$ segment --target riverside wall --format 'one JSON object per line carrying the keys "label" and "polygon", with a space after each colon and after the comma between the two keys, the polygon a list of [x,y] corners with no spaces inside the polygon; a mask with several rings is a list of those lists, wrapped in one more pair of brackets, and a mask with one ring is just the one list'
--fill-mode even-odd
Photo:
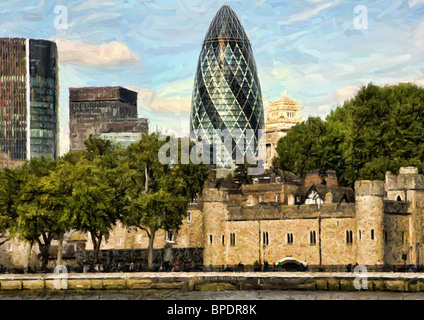
{"label": "riverside wall", "polygon": [[[58,279],[59,274],[11,275],[0,275],[0,292],[23,291],[36,291],[63,290],[71,292],[89,290],[178,290],[182,292],[192,291],[267,290],[344,291],[356,291],[354,284],[359,274],[349,273],[302,273],[298,272],[288,273],[251,273],[247,272],[241,273],[235,272],[231,273],[120,273],[98,274],[62,274],[66,279]],[[424,292],[424,275],[417,273],[367,273],[367,291],[374,291],[419,292]]]}

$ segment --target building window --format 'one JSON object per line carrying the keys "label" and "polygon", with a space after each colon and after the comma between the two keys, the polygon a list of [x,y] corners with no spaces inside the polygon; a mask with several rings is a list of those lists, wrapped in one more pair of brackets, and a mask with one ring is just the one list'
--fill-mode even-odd
{"label": "building window", "polygon": [[280,201],[280,194],[276,194],[275,196],[275,200],[278,204]]}
{"label": "building window", "polygon": [[346,231],[346,243],[349,244],[353,244],[353,232],[351,231]]}
{"label": "building window", "polygon": [[402,201],[402,199],[400,195],[398,195],[396,201]]}
{"label": "building window", "polygon": [[191,200],[190,204],[197,204],[197,195],[195,195]]}
{"label": "building window", "polygon": [[230,244],[231,246],[235,246],[235,233],[231,233],[230,236]]}
{"label": "building window", "polygon": [[213,235],[210,235],[209,238],[209,242],[212,246],[213,242]]}
{"label": "building window", "polygon": [[264,201],[264,196],[262,193],[259,197],[259,203],[263,203]]}
{"label": "building window", "polygon": [[310,243],[311,245],[315,245],[316,243],[316,231],[310,231]]}
{"label": "building window", "polygon": [[374,240],[374,229],[372,229],[371,232],[371,240]]}
{"label": "building window", "polygon": [[263,232],[263,245],[269,245],[269,233],[267,232]]}
{"label": "building window", "polygon": [[187,222],[190,223],[191,221],[191,212],[189,211],[187,215]]}
{"label": "building window", "polygon": [[222,245],[225,246],[225,235],[222,235]]}
{"label": "building window", "polygon": [[359,237],[360,241],[362,237],[362,233],[360,229],[359,231]]}
{"label": "building window", "polygon": [[289,244],[293,244],[293,235],[292,233],[288,233],[287,236],[287,243]]}
{"label": "building window", "polygon": [[174,243],[175,241],[175,232],[173,231],[166,231],[166,242],[170,243]]}
{"label": "building window", "polygon": [[140,235],[142,234],[138,235],[138,243],[141,244],[142,242],[142,235]]}

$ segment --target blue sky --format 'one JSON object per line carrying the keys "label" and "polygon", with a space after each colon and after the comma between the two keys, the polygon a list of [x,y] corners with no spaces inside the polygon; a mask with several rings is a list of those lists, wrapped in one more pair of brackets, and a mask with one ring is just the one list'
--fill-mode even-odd
{"label": "blue sky", "polygon": [[[227,4],[236,12],[250,39],[256,60],[265,104],[284,95],[299,101],[304,108],[302,116],[325,116],[333,108],[352,96],[361,85],[371,82],[381,85],[413,81],[424,85],[424,0],[360,1],[335,0],[273,1],[264,0],[242,1],[193,1],[183,0],[171,1],[135,0],[117,1],[87,0],[83,1],[47,0],[4,1],[0,1],[0,37],[23,37],[56,40],[59,48],[61,154],[68,150],[69,137],[68,118],[68,87],[120,85],[139,92],[139,115],[150,119],[151,127],[178,133],[188,131],[191,96],[197,62],[203,39],[214,16],[223,4]],[[354,22],[363,11],[354,13],[358,4],[367,9],[368,29],[357,29]],[[56,6],[65,6],[68,16],[67,29],[58,29],[55,25],[63,17],[64,11],[55,11]]]}

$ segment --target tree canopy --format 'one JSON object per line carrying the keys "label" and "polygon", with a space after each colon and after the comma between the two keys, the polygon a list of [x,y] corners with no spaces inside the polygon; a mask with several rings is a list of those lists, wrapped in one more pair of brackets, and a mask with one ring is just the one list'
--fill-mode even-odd
{"label": "tree canopy", "polygon": [[319,169],[322,173],[330,169],[336,170],[341,185],[352,186],[356,180],[367,179],[383,179],[386,171],[397,172],[401,166],[417,166],[420,172],[423,172],[424,150],[424,89],[412,84],[403,84],[381,87],[370,84],[361,88],[354,98],[334,110],[326,117],[325,121],[320,118],[310,118],[294,127],[287,135],[279,141],[276,149],[278,154],[275,160],[281,169],[289,171],[304,177],[309,171]]}

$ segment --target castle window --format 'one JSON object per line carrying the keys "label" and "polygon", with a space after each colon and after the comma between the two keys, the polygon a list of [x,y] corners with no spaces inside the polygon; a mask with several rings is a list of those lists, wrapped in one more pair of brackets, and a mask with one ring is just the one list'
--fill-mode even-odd
{"label": "castle window", "polygon": [[310,231],[310,243],[311,245],[315,245],[316,243],[316,231]]}
{"label": "castle window", "polygon": [[371,232],[371,240],[374,240],[374,229],[372,229]]}
{"label": "castle window", "polygon": [[209,238],[209,243],[212,244],[213,244],[213,235],[210,235]]}
{"label": "castle window", "polygon": [[359,231],[359,239],[363,238],[362,237],[362,233],[360,229]]}
{"label": "castle window", "polygon": [[264,201],[264,196],[262,193],[259,197],[259,203],[263,203]]}
{"label": "castle window", "polygon": [[353,242],[353,232],[351,231],[346,231],[346,243],[348,244],[352,244]]}
{"label": "castle window", "polygon": [[231,246],[235,246],[235,233],[231,233],[230,236],[230,244]]}
{"label": "castle window", "polygon": [[265,245],[269,245],[269,236],[268,232],[263,232],[263,244]]}
{"label": "castle window", "polygon": [[293,235],[294,234],[290,233],[288,234],[287,235],[287,243],[289,244],[293,244]]}
{"label": "castle window", "polygon": [[189,211],[187,215],[187,222],[190,223],[191,221],[191,212]]}
{"label": "castle window", "polygon": [[280,201],[280,194],[276,194],[275,196],[275,200],[278,204]]}
{"label": "castle window", "polygon": [[396,199],[396,201],[402,201],[402,199],[400,195],[398,195]]}
{"label": "castle window", "polygon": [[166,231],[166,242],[170,243],[174,243],[175,241],[175,235],[174,231]]}
{"label": "castle window", "polygon": [[141,244],[142,242],[142,235],[138,235],[138,243]]}
{"label": "castle window", "polygon": [[387,231],[384,230],[383,232],[384,238],[384,243],[387,244],[388,242],[388,235]]}
{"label": "castle window", "polygon": [[225,243],[225,235],[222,235],[222,244],[224,247]]}

